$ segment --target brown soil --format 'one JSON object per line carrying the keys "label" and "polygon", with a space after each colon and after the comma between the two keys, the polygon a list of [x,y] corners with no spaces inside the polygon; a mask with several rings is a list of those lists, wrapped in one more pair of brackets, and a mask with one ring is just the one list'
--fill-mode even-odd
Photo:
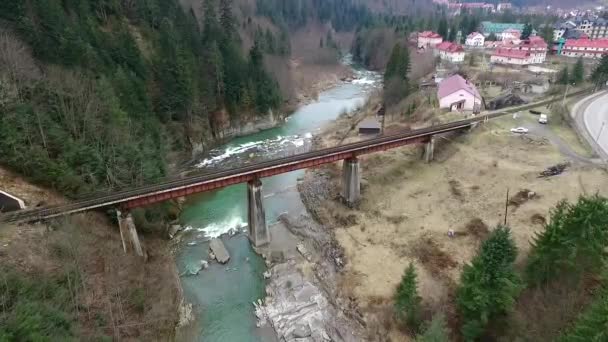
{"label": "brown soil", "polygon": [[480,240],[484,240],[487,236],[490,233],[489,228],[485,222],[479,218],[473,218],[467,223],[465,227],[467,234],[469,234]]}

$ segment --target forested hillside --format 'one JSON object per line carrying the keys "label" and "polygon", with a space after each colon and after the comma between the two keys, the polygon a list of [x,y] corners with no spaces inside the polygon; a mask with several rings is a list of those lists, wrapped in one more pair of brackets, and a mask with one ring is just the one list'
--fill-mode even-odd
{"label": "forested hillside", "polygon": [[180,6],[178,0],[117,1],[113,0],[5,0],[0,3],[0,162],[40,183],[50,185],[67,194],[73,195],[111,186],[139,183],[166,175],[166,155],[172,151],[183,151],[210,140],[230,123],[246,120],[279,107],[282,102],[277,84],[264,69],[263,50],[280,49],[257,40],[248,51],[243,51],[230,1],[204,0],[204,17]]}

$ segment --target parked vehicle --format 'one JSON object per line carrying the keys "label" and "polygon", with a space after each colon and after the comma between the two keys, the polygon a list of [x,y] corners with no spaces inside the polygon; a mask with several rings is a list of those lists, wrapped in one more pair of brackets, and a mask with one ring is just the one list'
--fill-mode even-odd
{"label": "parked vehicle", "polygon": [[539,123],[543,124],[547,124],[548,120],[548,118],[547,114],[540,114],[538,121]]}
{"label": "parked vehicle", "polygon": [[528,133],[529,130],[527,128],[523,127],[518,127],[516,128],[512,128],[510,131],[513,133],[523,134]]}

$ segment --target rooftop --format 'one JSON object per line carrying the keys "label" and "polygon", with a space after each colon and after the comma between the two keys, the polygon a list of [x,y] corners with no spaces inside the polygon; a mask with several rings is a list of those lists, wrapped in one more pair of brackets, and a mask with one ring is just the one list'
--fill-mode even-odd
{"label": "rooftop", "polygon": [[458,74],[452,76],[441,81],[438,86],[438,97],[442,98],[454,93],[460,90],[464,90],[468,92],[477,98],[481,99],[481,96],[475,86],[471,83],[466,80]]}
{"label": "rooftop", "polygon": [[484,21],[481,23],[482,31],[485,33],[500,33],[508,29],[514,29],[518,30],[523,31],[524,28],[524,24],[514,23],[497,23],[489,21]]}
{"label": "rooftop", "polygon": [[589,48],[608,48],[608,39],[596,39],[592,40],[588,39],[567,39],[565,43],[564,48],[576,47]]}
{"label": "rooftop", "polygon": [[528,58],[530,55],[530,53],[526,51],[514,49],[498,49],[491,55],[494,56],[505,57],[509,58],[524,59]]}
{"label": "rooftop", "polygon": [[425,31],[418,34],[419,39],[420,38],[441,38],[441,35],[438,34],[434,32],[430,31]]}
{"label": "rooftop", "polygon": [[447,41],[440,43],[436,47],[436,48],[443,51],[452,53],[456,52],[460,52],[464,51],[463,47],[461,45]]}
{"label": "rooftop", "polygon": [[484,37],[483,36],[481,33],[477,32],[473,32],[471,33],[466,37],[469,38],[474,38],[478,36]]}

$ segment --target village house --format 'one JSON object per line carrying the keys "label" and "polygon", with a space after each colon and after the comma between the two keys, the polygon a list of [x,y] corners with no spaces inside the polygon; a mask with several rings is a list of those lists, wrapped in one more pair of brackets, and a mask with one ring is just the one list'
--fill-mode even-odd
{"label": "village house", "polygon": [[461,45],[447,41],[440,44],[435,47],[435,55],[439,56],[443,60],[445,60],[454,63],[459,63],[464,61],[465,55],[464,49]]}
{"label": "village house", "polygon": [[519,50],[526,51],[530,53],[531,58],[530,63],[533,64],[540,64],[545,62],[546,58],[548,45],[543,38],[537,36],[533,36],[528,39],[521,42],[519,46]]}
{"label": "village house", "polygon": [[494,64],[500,64],[523,65],[527,65],[531,64],[532,58],[530,52],[516,49],[501,48],[497,48],[493,53],[490,58],[490,62]]}
{"label": "village house", "polygon": [[561,50],[561,55],[569,57],[599,58],[604,54],[608,53],[608,39],[593,39],[595,40],[587,39],[567,39]]}
{"label": "village house", "polygon": [[442,43],[444,41],[443,40],[442,36],[434,32],[430,31],[423,31],[425,32],[420,32],[418,35],[417,47],[420,49],[424,48],[425,49],[432,47],[434,47]]}
{"label": "village house", "polygon": [[481,33],[477,32],[473,32],[467,36],[465,43],[466,46],[471,47],[483,47],[485,42],[485,38]]}
{"label": "village house", "polygon": [[540,37],[534,36],[522,41],[513,41],[499,45],[491,57],[491,63],[502,64],[524,65],[535,64],[541,64],[545,62],[546,58],[548,44]]}
{"label": "village house", "polygon": [[483,99],[474,85],[456,73],[455,75],[445,79],[439,83],[437,95],[439,100],[440,108],[451,110],[479,112],[482,107]]}
{"label": "village house", "polygon": [[520,31],[516,29],[508,29],[496,35],[498,39],[498,40],[505,41],[517,40],[520,39],[521,35],[521,31]]}

